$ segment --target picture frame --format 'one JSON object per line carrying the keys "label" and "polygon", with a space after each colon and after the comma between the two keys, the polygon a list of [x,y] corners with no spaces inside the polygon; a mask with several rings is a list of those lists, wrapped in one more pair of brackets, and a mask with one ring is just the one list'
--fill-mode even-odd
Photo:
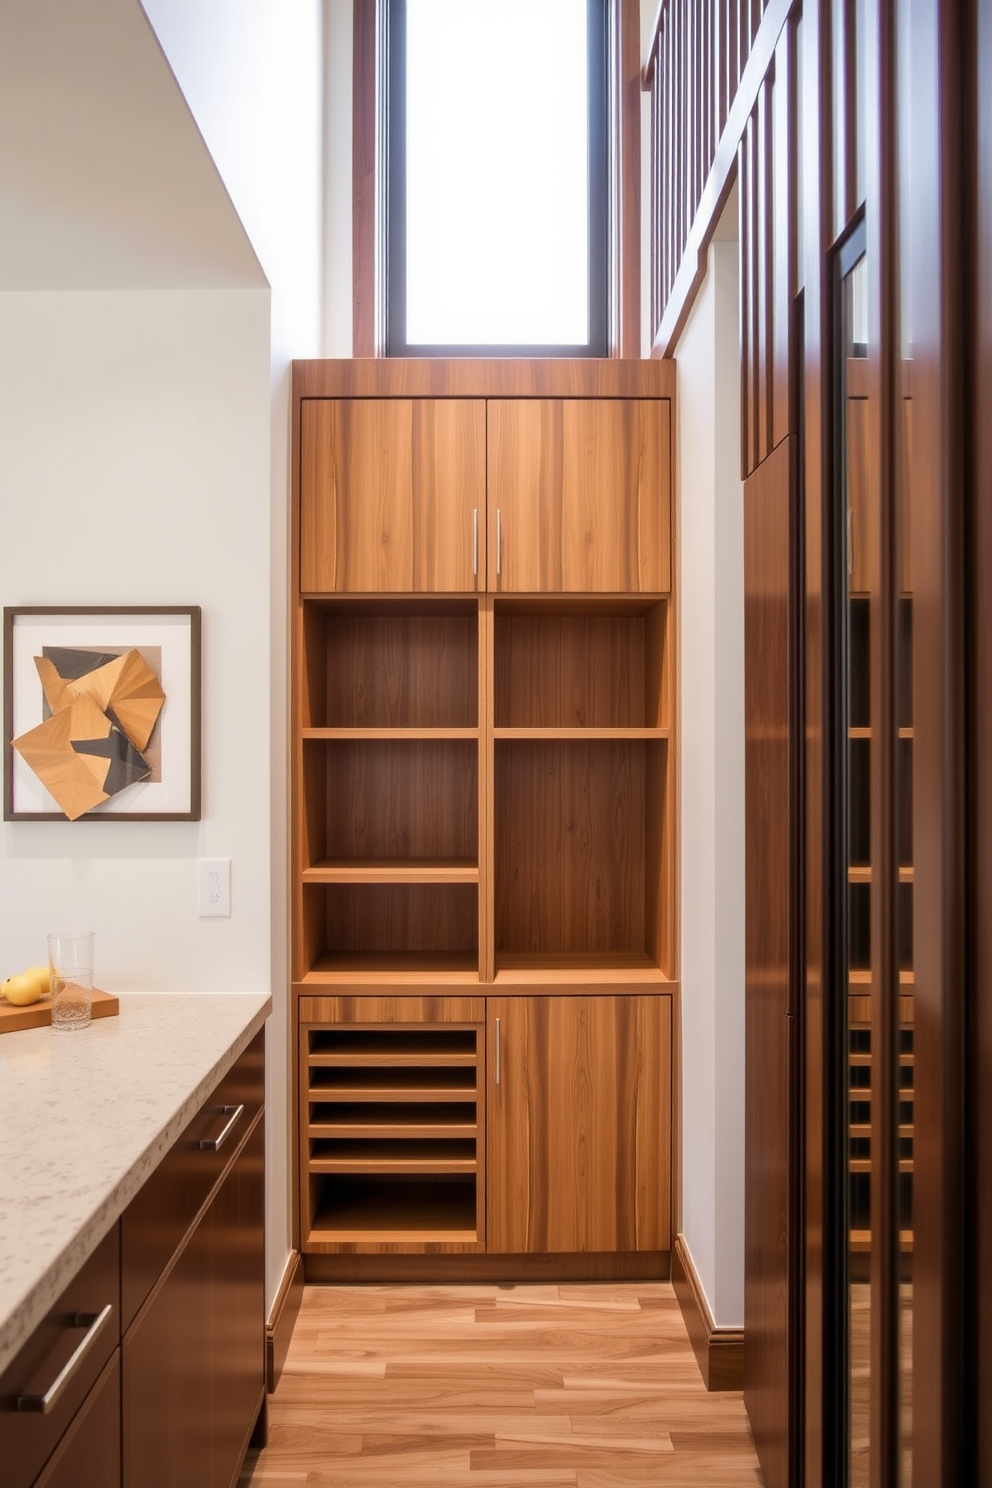
{"label": "picture frame", "polygon": [[[10,606],[3,609],[3,784],[5,821],[198,821],[201,816],[201,609],[197,606]],[[49,746],[53,714],[69,703],[80,703],[80,713],[68,712],[64,717],[97,719],[97,726],[62,727],[58,753]],[[96,683],[81,701],[82,676],[95,677],[102,661],[112,682]],[[110,791],[99,803],[82,810],[82,803]],[[127,677],[114,662],[124,656],[129,660]],[[59,793],[63,808],[43,782],[43,775]],[[67,733],[108,736],[68,740]],[[99,777],[105,771],[105,783],[94,788],[91,776]],[[82,795],[74,787],[73,772],[81,778]],[[86,769],[80,765],[80,753],[92,757]],[[98,709],[105,706],[107,723],[101,726]],[[101,761],[114,754],[112,765]]]}

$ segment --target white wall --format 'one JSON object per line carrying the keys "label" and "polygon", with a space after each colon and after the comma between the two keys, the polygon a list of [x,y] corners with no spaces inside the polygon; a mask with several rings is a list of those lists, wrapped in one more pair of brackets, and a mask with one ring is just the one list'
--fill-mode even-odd
{"label": "white wall", "polygon": [[681,657],[681,808],[682,1162],[682,1229],[717,1326],[743,1325],[744,1238],[744,728],[743,695],[743,511],[739,464],[738,250],[736,242],[715,242],[710,249],[707,277],[677,349]]}
{"label": "white wall", "polygon": [[[215,159],[210,155],[138,0],[11,0],[0,9],[0,194],[7,204],[0,254],[0,594],[4,603],[199,603],[204,609],[204,815],[200,824],[10,823],[0,834],[0,965],[14,967],[43,958],[44,933],[56,921],[91,924],[97,931],[100,980],[116,989],[273,990],[275,1011],[269,1027],[267,1289],[271,1302],[289,1247],[286,942],[287,704],[287,610],[290,357],[318,353],[321,312],[321,6],[318,0],[156,0],[150,6]],[[232,858],[232,919],[199,920],[195,903],[195,860],[202,855]]]}
{"label": "white wall", "polygon": [[271,985],[275,1004],[267,1034],[267,1293],[271,1304],[290,1248],[289,1013],[288,981],[288,623],[291,360],[321,352],[323,211],[322,5],[319,0],[144,0],[145,9],[271,286],[271,361],[267,369],[271,401],[264,423],[272,432],[266,504],[269,561],[252,599],[264,629],[265,660],[272,676],[254,695],[257,723],[271,743],[271,779],[259,800],[269,813],[266,839],[258,844],[270,870],[271,899],[260,911],[271,927]]}

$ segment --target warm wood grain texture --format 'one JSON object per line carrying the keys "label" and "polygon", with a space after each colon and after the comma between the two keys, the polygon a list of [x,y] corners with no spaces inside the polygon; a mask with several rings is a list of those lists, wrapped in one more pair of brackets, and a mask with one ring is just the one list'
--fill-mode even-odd
{"label": "warm wood grain texture", "polygon": [[[264,1032],[259,1033],[199,1110],[123,1214],[121,1222],[122,1281],[121,1290],[123,1328],[128,1328],[172,1257],[192,1227],[234,1152],[264,1103]],[[232,1129],[229,1141],[218,1151],[200,1148],[200,1141],[214,1139],[227,1122],[224,1107],[244,1106],[243,1114]]]}
{"label": "warm wood grain texture", "polygon": [[357,883],[305,886],[304,895],[314,897],[323,923],[322,945],[309,963],[318,968],[323,956],[356,956],[436,954],[443,965],[445,953],[456,952],[470,957],[476,952],[478,931],[477,887],[469,883],[438,884],[404,883],[378,884]]}
{"label": "warm wood grain texture", "polygon": [[119,1488],[121,1480],[121,1408],[120,1353],[116,1351],[33,1488]]}
{"label": "warm wood grain texture", "polygon": [[666,1283],[607,1284],[309,1287],[280,1385],[270,1402],[270,1445],[246,1462],[243,1488],[397,1488],[488,1483],[495,1488],[604,1488],[619,1484],[659,1488],[760,1488],[761,1481],[739,1392],[707,1396],[697,1370],[672,1288]]}
{"label": "warm wood grain texture", "polygon": [[791,883],[790,877],[790,447],[786,440],[744,485],[745,700],[745,879],[746,883],[745,990],[745,1397],[767,1488],[785,1488],[789,1480],[790,1374],[790,1220],[792,1074],[789,978]]}
{"label": "warm wood grain texture", "polygon": [[392,610],[382,601],[358,606],[353,602],[335,606],[318,600],[304,604],[304,633],[302,727],[369,729],[477,727],[479,715],[476,609],[446,613],[419,612],[409,603]]}
{"label": "warm wood grain texture", "polygon": [[[349,860],[398,863],[420,860],[461,860],[478,865],[478,746],[475,742],[384,740],[308,744],[304,749],[304,793],[309,803],[320,800],[324,807],[323,819],[313,823],[304,847],[310,864],[340,863],[346,872]],[[327,778],[318,791],[310,777],[321,773]]]}
{"label": "warm wood grain texture", "polygon": [[348,359],[297,360],[293,364],[293,396],[300,399],[389,398],[675,398],[677,379],[675,364],[667,361],[609,358],[456,358],[446,359],[379,357]]}
{"label": "warm wood grain texture", "polygon": [[487,406],[489,587],[498,592],[664,592],[670,587],[670,506],[671,478],[670,403],[666,400],[490,400]]}
{"label": "warm wood grain texture", "polygon": [[162,1283],[126,1334],[123,1346],[123,1482],[126,1488],[216,1488],[231,1481],[239,1466],[264,1395],[264,1117],[259,1115],[248,1139]]}
{"label": "warm wood grain texture", "polygon": [[628,952],[645,950],[644,892],[645,832],[645,743],[603,742],[498,742],[495,751],[495,904],[497,968],[502,952]]}
{"label": "warm wood grain texture", "polygon": [[[671,1003],[667,997],[581,997],[488,998],[489,1251],[669,1250],[670,1246],[671,1096]],[[496,1082],[497,1037],[501,1078]]]}
{"label": "warm wood grain texture", "polygon": [[[63,1292],[0,1377],[0,1460],[3,1464],[3,1488],[30,1488],[117,1348],[121,1331],[119,1301],[120,1271],[119,1227],[115,1225]],[[114,1308],[49,1413],[17,1411],[15,1398],[22,1393],[45,1394],[71,1357],[83,1338],[83,1331],[71,1324],[77,1312],[95,1318],[109,1302]]]}
{"label": "warm wood grain texture", "polygon": [[518,727],[566,728],[621,728],[658,727],[662,723],[660,691],[661,664],[653,647],[649,666],[646,633],[663,624],[668,605],[661,604],[647,616],[593,612],[578,616],[541,612],[529,615],[496,610],[495,689],[494,722],[497,729]]}
{"label": "warm wood grain texture", "polygon": [[485,556],[480,538],[478,574],[473,574],[473,510],[481,523],[485,502],[485,409],[481,400],[307,400],[301,410],[301,476],[300,581],[302,592],[411,592],[473,591],[485,588]]}
{"label": "warm wood grain texture", "polygon": [[680,1234],[675,1237],[672,1255],[672,1282],[696,1361],[704,1384],[709,1391],[742,1390],[744,1383],[744,1329],[715,1326],[684,1235]]}
{"label": "warm wood grain texture", "polygon": [[459,1285],[480,1282],[512,1283],[619,1282],[668,1280],[672,1261],[668,1251],[487,1254],[461,1246],[425,1245],[422,1253],[392,1254],[388,1246],[379,1246],[374,1253],[327,1254],[318,1252],[304,1257],[307,1283],[371,1282],[449,1284],[453,1272],[449,1254],[458,1250],[457,1274]]}
{"label": "warm wood grain texture", "polygon": [[363,1252],[384,1246],[393,1252],[415,1252],[436,1242],[481,1249],[485,1236],[485,1047],[481,999],[479,1017],[475,1024],[393,1022],[302,1024],[300,1045],[301,1227],[304,1252]]}
{"label": "warm wood grain texture", "polygon": [[482,997],[378,996],[328,996],[304,996],[299,1002],[299,1017],[302,1024],[346,1024],[481,1023],[485,1017],[485,1001]]}

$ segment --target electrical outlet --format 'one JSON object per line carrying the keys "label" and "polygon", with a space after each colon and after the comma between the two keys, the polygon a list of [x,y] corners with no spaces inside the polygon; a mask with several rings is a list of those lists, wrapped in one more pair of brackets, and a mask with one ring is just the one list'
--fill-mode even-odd
{"label": "electrical outlet", "polygon": [[230,859],[200,859],[198,863],[198,917],[229,917],[231,913],[230,872]]}

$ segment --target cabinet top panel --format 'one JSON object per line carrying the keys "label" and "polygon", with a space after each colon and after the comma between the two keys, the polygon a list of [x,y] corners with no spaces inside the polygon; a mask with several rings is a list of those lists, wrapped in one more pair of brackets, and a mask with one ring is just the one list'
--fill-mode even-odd
{"label": "cabinet top panel", "polygon": [[575,397],[673,398],[676,385],[676,363],[672,360],[497,358],[489,359],[367,358],[340,360],[298,360],[293,363],[293,386],[295,398],[392,397]]}

